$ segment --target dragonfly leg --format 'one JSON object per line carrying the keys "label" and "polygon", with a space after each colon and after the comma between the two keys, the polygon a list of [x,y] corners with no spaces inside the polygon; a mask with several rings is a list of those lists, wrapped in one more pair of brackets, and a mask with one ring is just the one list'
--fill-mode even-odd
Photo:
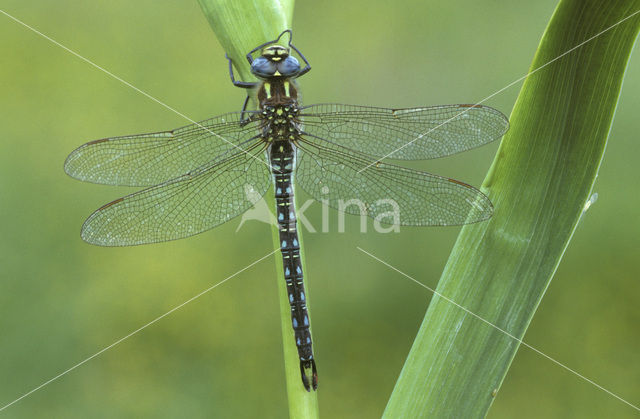
{"label": "dragonfly leg", "polygon": [[229,66],[229,70],[230,78],[234,86],[242,88],[249,89],[253,88],[259,84],[256,82],[252,82],[236,81],[234,76],[232,60],[231,59],[226,53],[224,57],[228,60]]}
{"label": "dragonfly leg", "polygon": [[[249,52],[246,56],[247,59],[250,65],[253,61],[253,59],[252,55],[257,51],[267,46],[278,42],[282,36],[286,33],[289,33],[291,39],[292,33],[290,29],[286,29],[274,40],[266,42],[258,46]],[[289,43],[290,45],[290,40]]]}
{"label": "dragonfly leg", "polygon": [[300,57],[304,62],[305,63],[305,67],[296,75],[296,79],[297,78],[305,74],[311,70],[311,68],[310,64],[306,58],[290,41],[289,45]]}
{"label": "dragonfly leg", "polygon": [[[308,392],[310,392],[311,388],[315,391],[318,386],[318,378],[316,366],[314,359],[303,361],[302,359],[300,362],[300,368],[303,385]],[[306,373],[306,369],[311,368],[311,382],[310,384],[309,379]]]}
{"label": "dragonfly leg", "polygon": [[[234,86],[242,88],[249,89],[256,87],[259,84],[256,82],[252,82],[236,81],[234,76],[232,60],[226,53],[225,55],[229,64],[229,70],[230,78]],[[240,124],[246,124],[248,118],[245,118],[245,114],[250,97],[251,96],[247,95],[246,99],[245,99],[241,113],[241,117]]]}
{"label": "dragonfly leg", "polygon": [[247,95],[246,99],[245,99],[241,113],[240,122],[241,125],[244,126],[249,122],[249,118],[246,117],[246,113],[248,104],[250,97],[251,96]]}

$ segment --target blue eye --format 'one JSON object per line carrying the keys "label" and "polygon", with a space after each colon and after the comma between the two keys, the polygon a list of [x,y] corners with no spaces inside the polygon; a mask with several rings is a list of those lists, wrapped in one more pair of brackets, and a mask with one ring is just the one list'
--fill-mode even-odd
{"label": "blue eye", "polygon": [[257,57],[259,58],[254,59],[251,65],[251,71],[255,76],[264,78],[273,76],[276,70],[276,64],[266,58],[262,57]]}
{"label": "blue eye", "polygon": [[300,65],[298,61],[295,57],[288,56],[284,61],[278,64],[278,71],[284,76],[290,77],[296,75],[300,70]]}

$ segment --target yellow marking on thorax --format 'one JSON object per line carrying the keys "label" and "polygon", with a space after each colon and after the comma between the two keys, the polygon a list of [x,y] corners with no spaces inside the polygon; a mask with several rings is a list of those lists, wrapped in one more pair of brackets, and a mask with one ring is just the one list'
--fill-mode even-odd
{"label": "yellow marking on thorax", "polygon": [[268,100],[269,99],[271,98],[271,84],[267,82],[264,83],[264,89]]}
{"label": "yellow marking on thorax", "polygon": [[290,82],[288,81],[284,81],[283,84],[284,89],[286,98],[287,97],[290,97]]}

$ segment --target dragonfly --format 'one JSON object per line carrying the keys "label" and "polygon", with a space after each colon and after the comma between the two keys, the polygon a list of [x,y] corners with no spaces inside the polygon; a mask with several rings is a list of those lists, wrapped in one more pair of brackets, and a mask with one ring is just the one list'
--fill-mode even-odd
{"label": "dragonfly", "polygon": [[[339,104],[302,105],[297,79],[311,70],[310,63],[292,43],[292,30],[285,30],[278,37],[254,48],[246,56],[257,82],[236,80],[231,59],[227,57],[231,81],[235,86],[249,90],[241,112],[229,113],[169,131],[98,139],[82,145],[69,155],[64,166],[66,173],[76,179],[101,184],[143,187],[139,191],[109,202],[92,213],[82,226],[81,238],[89,243],[102,246],[130,246],[174,240],[198,234],[224,223],[248,210],[256,202],[245,197],[248,186],[254,196],[263,197],[271,187],[275,196],[278,231],[293,332],[299,358],[302,383],[307,392],[318,388],[318,375],[313,350],[304,284],[294,198],[296,186],[317,200],[346,213],[371,217],[385,223],[412,226],[443,226],[473,223],[489,219],[494,211],[490,199],[477,189],[460,181],[392,164],[386,160],[416,160],[440,158],[480,146],[500,138],[508,129],[508,120],[502,113],[488,106],[461,104],[397,109]],[[251,96],[257,97],[257,110],[247,109]],[[360,201],[360,206],[343,206],[346,199]],[[394,203],[393,217],[389,216],[389,202]],[[286,33],[289,42],[280,41]]]}

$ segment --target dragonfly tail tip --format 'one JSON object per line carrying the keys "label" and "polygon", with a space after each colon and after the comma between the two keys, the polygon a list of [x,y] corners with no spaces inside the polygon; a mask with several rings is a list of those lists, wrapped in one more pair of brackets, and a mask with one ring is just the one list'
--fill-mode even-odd
{"label": "dragonfly tail tip", "polygon": [[[303,385],[307,392],[310,392],[312,388],[314,391],[317,390],[318,384],[318,378],[316,365],[314,359],[310,359],[312,360],[300,361],[300,369],[302,381]],[[309,382],[309,377],[307,376],[306,369],[311,367],[311,382]]]}

